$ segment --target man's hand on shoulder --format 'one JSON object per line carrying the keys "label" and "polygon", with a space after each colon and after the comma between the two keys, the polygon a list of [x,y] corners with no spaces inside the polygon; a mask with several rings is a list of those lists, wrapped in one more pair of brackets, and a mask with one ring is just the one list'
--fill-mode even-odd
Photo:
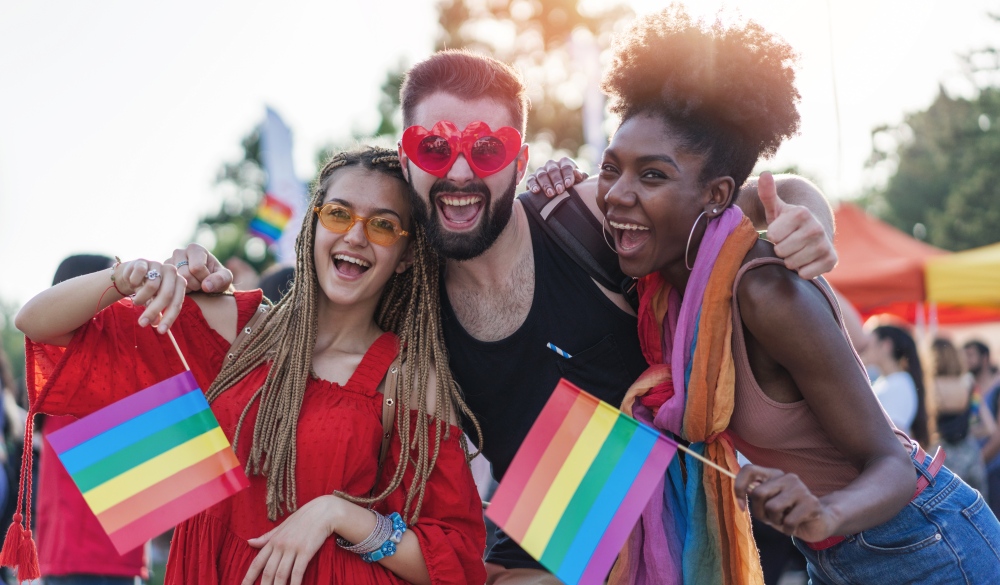
{"label": "man's hand on shoulder", "polygon": [[551,160],[527,177],[526,184],[527,188],[533,193],[545,193],[547,197],[551,198],[561,194],[574,185],[578,184],[587,179],[588,175],[579,169],[572,159],[565,157],[558,161]]}
{"label": "man's hand on shoulder", "polygon": [[597,178],[589,178],[588,174],[580,170],[572,159],[565,157],[558,161],[549,161],[528,177],[526,184],[527,188],[533,193],[543,193],[550,199],[563,194],[571,187],[575,187],[577,194],[599,221],[603,222],[603,214],[597,204]]}
{"label": "man's hand on shoulder", "polygon": [[[812,279],[828,272],[836,266],[838,260],[832,239],[832,215],[821,193],[805,180],[800,180],[785,191],[792,191],[791,198],[786,194],[784,199],[780,196],[773,176],[766,172],[761,174],[756,185],[756,197],[763,209],[767,227],[767,239],[773,243],[775,253],[784,260],[787,268],[797,272],[803,279]],[[746,193],[742,199],[749,199],[750,193]],[[757,202],[745,201],[748,206]],[[824,216],[822,221],[817,214]]]}

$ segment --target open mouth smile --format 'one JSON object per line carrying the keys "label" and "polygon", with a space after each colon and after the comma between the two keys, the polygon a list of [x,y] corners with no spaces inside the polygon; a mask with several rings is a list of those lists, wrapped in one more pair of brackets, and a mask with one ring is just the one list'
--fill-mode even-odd
{"label": "open mouth smile", "polygon": [[338,253],[333,256],[335,268],[340,275],[350,279],[354,279],[359,277],[371,267],[371,263],[363,259],[343,253]]}
{"label": "open mouth smile", "polygon": [[650,238],[650,228],[639,224],[622,222],[609,220],[608,224],[613,229],[618,250],[619,253],[628,253],[638,248]]}
{"label": "open mouth smile", "polygon": [[460,230],[472,228],[481,214],[484,204],[484,197],[480,195],[464,195],[439,195],[435,198],[435,202],[446,227],[452,230]]}

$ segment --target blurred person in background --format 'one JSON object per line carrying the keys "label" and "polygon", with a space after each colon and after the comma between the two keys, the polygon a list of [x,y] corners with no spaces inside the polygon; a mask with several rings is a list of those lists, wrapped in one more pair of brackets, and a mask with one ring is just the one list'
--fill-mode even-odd
{"label": "blurred person in background", "polygon": [[991,398],[991,409],[996,415],[996,394],[1000,386],[1000,369],[992,363],[989,348],[984,342],[973,340],[964,344],[963,348],[967,369],[975,377],[975,386],[984,398]]}
{"label": "blurred person in background", "polygon": [[258,282],[258,286],[262,291],[265,297],[273,303],[278,303],[291,288],[294,280],[294,266],[276,264],[263,271]]}
{"label": "blurred person in background", "polygon": [[0,394],[3,398],[0,402],[0,436],[4,437],[0,445],[0,463],[4,472],[0,477],[0,511],[6,511],[8,504],[8,496],[10,492],[9,472],[10,464],[10,459],[7,447],[8,440],[14,437],[12,425],[8,422],[9,403],[13,402],[13,395],[15,388],[15,382],[10,361],[4,350],[0,346]]}
{"label": "blurred person in background", "polygon": [[931,349],[933,376],[933,386],[937,409],[937,430],[941,445],[947,453],[948,467],[972,487],[977,489],[987,497],[986,470],[979,444],[970,432],[972,395],[974,380],[970,373],[964,372],[957,347],[947,339],[938,338],[933,341]]}
{"label": "blurred person in background", "polygon": [[[144,548],[138,548],[122,556],[118,553],[68,473],[47,441],[34,441],[42,446],[36,513],[39,564],[45,585],[130,585],[148,579]],[[115,259],[102,255],[72,255],[62,261],[55,273],[53,285],[80,276],[108,269],[113,265]],[[39,415],[35,428],[44,428],[45,432],[55,432],[78,420],[71,416],[55,416]]]}
{"label": "blurred person in background", "polygon": [[[2,346],[0,346],[0,436],[4,439],[0,443],[0,497],[0,521],[5,525],[10,523],[14,510],[14,504],[8,496],[17,487],[19,467],[10,463],[16,456],[13,448],[22,438],[15,432],[15,424],[19,424],[16,419],[17,415],[11,408],[16,406],[14,395],[16,382],[13,375],[10,361]],[[12,578],[12,573],[5,568],[0,568],[0,583],[9,583]]]}
{"label": "blurred person in background", "polygon": [[[964,344],[963,348],[969,372],[975,377],[974,393],[981,397],[978,416],[981,421],[997,421],[1000,412],[1000,370],[992,363],[989,348],[984,342],[973,340]],[[983,442],[982,455],[987,467],[988,502],[995,514],[1000,514],[1000,424],[994,424],[992,432]]]}
{"label": "blurred person in background", "polygon": [[865,362],[878,367],[881,375],[875,380],[872,387],[882,406],[896,427],[915,439],[926,449],[929,445],[929,431],[923,371],[915,342],[910,334],[899,327],[883,324],[872,331],[873,338],[868,349]]}

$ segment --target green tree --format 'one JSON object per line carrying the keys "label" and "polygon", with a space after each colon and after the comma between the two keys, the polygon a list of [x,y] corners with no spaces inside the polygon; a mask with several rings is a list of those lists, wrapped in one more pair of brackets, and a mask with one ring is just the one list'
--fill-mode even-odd
{"label": "green tree", "polygon": [[[900,229],[925,237],[929,243],[950,250],[963,250],[1000,241],[1000,134],[1000,60],[997,48],[985,48],[971,52],[963,58],[969,80],[978,88],[973,98],[952,97],[942,86],[936,98],[926,110],[908,114],[899,126],[881,126],[872,131],[873,155],[869,166],[887,171],[889,177],[884,187],[873,190],[862,199],[870,210]],[[989,16],[1000,24],[1000,15]]]}
{"label": "green tree", "polygon": [[895,169],[884,188],[869,195],[870,208],[888,222],[907,232],[914,232],[917,225],[923,226],[929,243],[949,250],[962,250],[1000,241],[1000,169],[996,166],[1000,157],[1000,88],[983,88],[975,99],[951,98],[943,89],[927,110],[907,115],[901,126],[877,128],[873,133],[873,143],[883,147],[874,149],[873,165],[890,165]]}
{"label": "green tree", "polygon": [[223,261],[233,257],[238,257],[248,262],[259,272],[274,262],[273,255],[261,240],[253,237],[246,231],[264,194],[266,179],[261,160],[260,127],[255,127],[241,141],[243,156],[238,161],[222,163],[216,179],[216,184],[223,197],[220,209],[216,214],[202,218],[197,227],[195,240],[211,250],[216,257]]}
{"label": "green tree", "polygon": [[387,72],[385,80],[381,87],[381,94],[378,106],[380,117],[380,123],[374,134],[376,136],[396,136],[401,133],[401,121],[399,93],[407,67],[405,61],[401,61],[398,65]]}

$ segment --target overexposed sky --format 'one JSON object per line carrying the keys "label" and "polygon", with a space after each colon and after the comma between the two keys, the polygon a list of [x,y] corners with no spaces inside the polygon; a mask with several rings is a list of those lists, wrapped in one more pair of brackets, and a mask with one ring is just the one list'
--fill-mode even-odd
{"label": "overexposed sky", "polygon": [[[0,301],[23,301],[47,286],[60,259],[72,253],[88,252],[160,258],[188,241],[200,216],[217,210],[222,197],[212,184],[221,162],[240,158],[239,139],[264,116],[264,103],[273,106],[293,129],[299,175],[310,179],[315,149],[329,141],[348,139],[352,130],[371,131],[377,122],[376,103],[386,70],[402,58],[410,62],[427,56],[432,47],[437,17],[433,0],[390,0],[378,2],[319,2],[210,0],[161,3],[96,0],[92,2],[0,0]],[[872,178],[863,172],[872,126],[900,121],[904,113],[928,106],[941,82],[958,92],[966,88],[957,54],[1000,39],[1000,28],[985,17],[987,10],[1000,11],[1000,0],[746,0],[727,3],[782,35],[801,53],[802,134],[780,149],[774,168],[795,164],[819,181],[831,197],[856,196]],[[833,102],[831,62],[835,68],[840,101],[842,147],[838,174],[838,143]],[[691,0],[694,10],[712,13],[722,2]],[[660,2],[633,0],[640,14],[664,5]]]}

